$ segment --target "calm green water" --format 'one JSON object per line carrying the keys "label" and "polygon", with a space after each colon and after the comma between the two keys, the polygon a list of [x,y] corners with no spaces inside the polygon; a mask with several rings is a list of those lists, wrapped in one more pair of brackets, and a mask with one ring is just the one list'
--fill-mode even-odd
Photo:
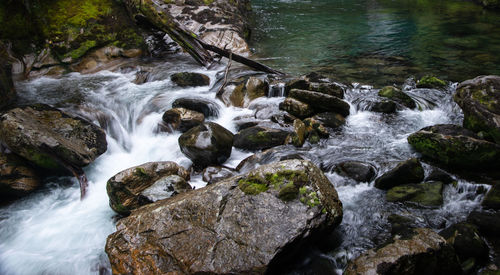
{"label": "calm green water", "polygon": [[278,69],[295,74],[302,74],[312,71],[319,71],[341,82],[358,82],[377,85],[401,83],[410,76],[419,77],[426,74],[433,74],[452,81],[460,81],[484,74],[500,74],[500,12],[488,11],[470,2],[429,0],[323,0],[301,1],[287,0],[252,0],[255,15],[252,45],[258,58],[265,63]]}

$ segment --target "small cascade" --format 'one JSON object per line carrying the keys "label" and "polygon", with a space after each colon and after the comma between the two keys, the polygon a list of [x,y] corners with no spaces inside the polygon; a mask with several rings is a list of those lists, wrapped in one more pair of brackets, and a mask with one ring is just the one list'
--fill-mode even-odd
{"label": "small cascade", "polygon": [[286,96],[285,87],[285,83],[280,82],[280,83],[273,84],[269,85],[268,97],[284,97]]}

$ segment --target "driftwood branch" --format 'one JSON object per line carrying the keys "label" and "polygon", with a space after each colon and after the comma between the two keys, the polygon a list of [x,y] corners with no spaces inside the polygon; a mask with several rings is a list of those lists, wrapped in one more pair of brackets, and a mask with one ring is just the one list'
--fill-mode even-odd
{"label": "driftwood branch", "polygon": [[218,90],[216,94],[216,97],[219,98],[221,97],[225,86],[226,86],[230,67],[231,67],[232,57],[232,52],[230,52],[228,60],[228,63],[225,70],[224,78],[223,82],[221,86]]}

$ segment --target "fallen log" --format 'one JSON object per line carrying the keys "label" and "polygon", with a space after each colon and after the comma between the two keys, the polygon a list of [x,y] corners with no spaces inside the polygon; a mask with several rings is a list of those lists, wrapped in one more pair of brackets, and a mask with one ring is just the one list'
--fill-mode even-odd
{"label": "fallen log", "polygon": [[207,51],[210,51],[227,58],[231,58],[235,61],[245,65],[255,70],[273,74],[283,75],[285,74],[260,63],[229,51],[207,43],[199,39],[197,35],[186,28],[174,19],[168,12],[164,2],[156,0],[125,0],[125,4],[130,14],[135,20],[140,21],[146,20],[153,27],[166,33],[197,61],[201,66],[208,67],[213,63],[213,56]]}

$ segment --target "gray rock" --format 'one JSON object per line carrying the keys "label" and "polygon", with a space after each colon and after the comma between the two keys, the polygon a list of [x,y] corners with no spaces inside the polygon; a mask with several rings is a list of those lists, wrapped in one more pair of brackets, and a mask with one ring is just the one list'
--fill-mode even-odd
{"label": "gray rock", "polygon": [[292,89],[289,94],[289,97],[291,97],[308,104],[313,107],[316,112],[335,112],[345,117],[349,116],[349,111],[350,107],[348,103],[337,97],[317,92],[296,89]]}
{"label": "gray rock", "polygon": [[182,97],[184,98],[179,98],[175,100],[172,104],[172,108],[183,108],[187,109],[201,113],[206,117],[217,117],[219,113],[219,106],[213,101],[204,98],[198,97]]}
{"label": "gray rock", "polygon": [[314,114],[314,111],[312,107],[305,103],[293,98],[286,98],[283,102],[279,104],[279,109],[287,112],[296,117],[301,119],[309,117]]}
{"label": "gray rock", "polygon": [[277,263],[292,252],[297,251],[307,242],[319,239],[330,232],[342,221],[342,205],[333,186],[320,170],[309,161],[299,160],[288,160],[261,167],[243,176],[234,177],[211,185],[142,207],[117,223],[117,231],[109,236],[105,247],[113,270],[118,273],[139,274],[150,273],[165,274],[171,272],[183,273],[238,274],[263,274],[270,269],[270,263]]}
{"label": "gray rock", "polygon": [[247,150],[259,150],[271,148],[276,146],[285,144],[291,132],[280,129],[271,128],[267,127],[255,126],[248,128],[244,129],[237,133],[234,137],[234,147],[237,148]]}
{"label": "gray rock", "polygon": [[183,108],[175,108],[168,110],[163,114],[162,119],[166,126],[170,130],[177,130],[181,132],[185,132],[194,127],[199,125],[203,123],[205,119],[205,117],[202,113]]}
{"label": "gray rock", "polygon": [[412,157],[411,159],[401,162],[398,165],[375,180],[375,187],[382,189],[389,189],[395,186],[404,184],[415,183],[420,183],[424,178],[424,171],[420,161]]}
{"label": "gray rock", "polygon": [[181,73],[176,73],[171,76],[171,78],[172,82],[173,82],[179,86],[184,87],[209,86],[210,82],[210,81],[209,77],[203,74],[190,72],[179,72]]}
{"label": "gray rock", "polygon": [[29,194],[38,188],[41,184],[40,179],[35,170],[29,166],[29,164],[23,159],[13,154],[7,153],[0,153],[0,197],[8,199],[17,198]]}
{"label": "gray rock", "polygon": [[371,182],[375,177],[377,172],[374,166],[368,163],[357,161],[346,161],[336,165],[334,171],[342,176],[351,178],[359,182]]}

